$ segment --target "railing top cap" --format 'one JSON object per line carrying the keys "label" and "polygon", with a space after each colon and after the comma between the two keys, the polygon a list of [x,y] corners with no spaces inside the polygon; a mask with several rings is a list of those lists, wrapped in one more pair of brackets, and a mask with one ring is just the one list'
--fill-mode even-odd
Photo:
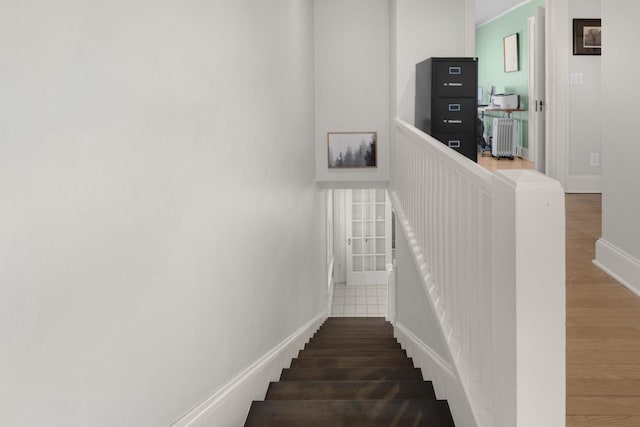
{"label": "railing top cap", "polygon": [[444,145],[431,136],[396,116],[395,121],[397,127],[403,130],[410,135],[416,140],[425,143],[424,148],[428,146],[431,151],[436,153],[442,159],[446,159],[455,165],[457,170],[465,174],[486,192],[490,191],[492,173],[480,166],[476,163],[457,153]]}
{"label": "railing top cap", "polygon": [[535,170],[497,170],[494,175],[499,179],[515,187],[518,186],[539,186],[543,185],[545,186],[560,187],[560,182],[541,173]]}

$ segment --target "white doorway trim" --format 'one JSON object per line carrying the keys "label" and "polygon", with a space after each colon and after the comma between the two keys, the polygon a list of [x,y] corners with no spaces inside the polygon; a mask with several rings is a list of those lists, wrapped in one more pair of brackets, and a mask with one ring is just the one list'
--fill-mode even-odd
{"label": "white doorway trim", "polygon": [[569,70],[569,55],[571,51],[571,32],[569,16],[569,5],[568,0],[545,0],[546,16],[545,37],[547,41],[546,46],[546,73],[547,77],[546,92],[547,107],[546,112],[546,157],[545,161],[547,174],[560,182],[565,189],[567,185],[569,128],[569,86],[568,82]]}
{"label": "white doorway trim", "polygon": [[465,56],[470,57],[475,57],[475,19],[476,11],[475,6],[476,0],[465,0]]}
{"label": "white doorway trim", "polygon": [[529,126],[528,135],[529,146],[527,152],[527,159],[534,162],[536,170],[545,174],[545,144],[546,88],[546,66],[545,61],[546,57],[545,50],[546,45],[545,34],[545,16],[546,10],[542,7],[536,5],[535,16],[528,18],[529,52],[528,90],[529,95],[528,106]]}
{"label": "white doorway trim", "polygon": [[537,142],[535,138],[535,114],[533,114],[537,100],[535,98],[535,84],[534,69],[536,65],[535,62],[535,43],[534,39],[536,18],[534,16],[528,18],[529,54],[529,70],[528,83],[529,103],[528,107],[529,113],[529,122],[528,145],[526,156],[526,160],[533,161],[536,157]]}

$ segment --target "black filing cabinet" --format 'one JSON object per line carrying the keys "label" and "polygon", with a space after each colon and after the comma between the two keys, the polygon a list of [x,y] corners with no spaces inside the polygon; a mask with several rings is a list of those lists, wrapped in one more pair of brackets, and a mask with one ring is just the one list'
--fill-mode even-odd
{"label": "black filing cabinet", "polygon": [[472,160],[477,162],[476,132],[477,126],[477,58],[430,58],[416,64],[415,126]]}

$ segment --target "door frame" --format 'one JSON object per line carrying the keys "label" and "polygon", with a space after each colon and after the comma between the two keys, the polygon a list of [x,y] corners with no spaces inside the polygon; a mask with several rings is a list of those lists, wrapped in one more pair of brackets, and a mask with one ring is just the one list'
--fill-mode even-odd
{"label": "door frame", "polygon": [[[345,238],[346,274],[346,286],[353,286],[380,285],[385,285],[387,281],[386,265],[391,262],[391,201],[388,193],[385,188],[385,217],[384,221],[385,235],[385,268],[381,271],[353,272],[352,235],[352,204],[353,190],[346,190],[345,205],[345,226],[346,234]],[[366,189],[375,193],[376,189]],[[375,249],[376,242],[374,238],[373,244]]]}
{"label": "door frame", "polygon": [[568,173],[569,123],[569,53],[571,49],[569,6],[568,0],[545,0],[545,7],[546,12],[545,27],[546,51],[546,83],[545,96],[547,103],[545,115],[546,122],[545,139],[545,158],[546,174],[559,181],[566,190]]}
{"label": "door frame", "polygon": [[[545,18],[546,10],[542,7],[536,6],[536,14],[532,17],[528,18],[529,70],[528,81],[529,103],[528,108],[529,124],[529,145],[527,153],[527,160],[534,162],[536,169],[545,174],[545,149],[546,93],[541,90],[541,86],[546,87],[546,56],[545,51],[546,43],[544,30],[540,35],[539,18],[543,18],[543,29],[545,25]],[[538,111],[539,105],[542,109],[542,114]],[[540,105],[537,101],[542,101]]]}

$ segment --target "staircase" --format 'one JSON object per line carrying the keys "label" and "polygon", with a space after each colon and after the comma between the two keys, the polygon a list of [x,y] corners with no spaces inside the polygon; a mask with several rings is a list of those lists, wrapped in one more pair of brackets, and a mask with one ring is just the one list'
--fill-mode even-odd
{"label": "staircase", "polygon": [[408,426],[450,427],[454,425],[447,401],[436,400],[432,383],[423,381],[420,369],[414,368],[412,361],[394,337],[392,325],[381,318],[329,318],[293,360],[289,369],[283,369],[279,382],[271,382],[264,401],[253,401],[244,426],[280,427],[297,426],[311,427]]}

